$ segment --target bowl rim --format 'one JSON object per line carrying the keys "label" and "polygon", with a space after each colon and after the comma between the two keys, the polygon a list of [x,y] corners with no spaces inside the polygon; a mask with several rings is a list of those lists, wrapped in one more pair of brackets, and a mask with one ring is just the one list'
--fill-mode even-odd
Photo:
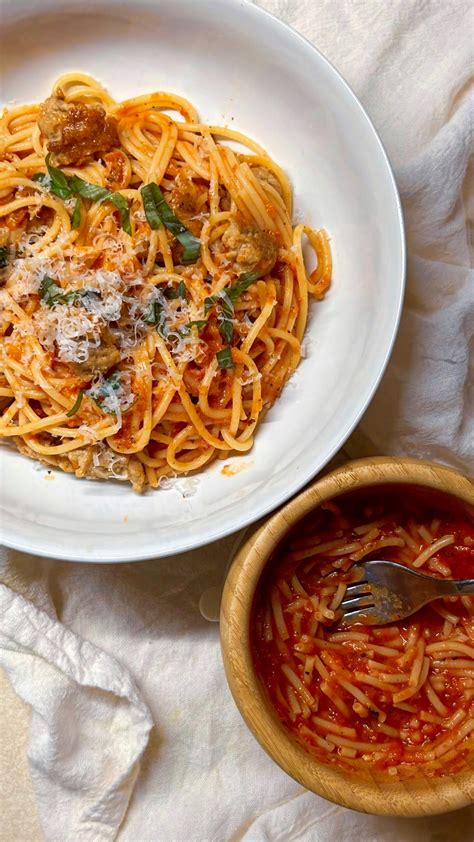
{"label": "bowl rim", "polygon": [[421,775],[407,781],[379,781],[369,772],[369,780],[357,780],[356,776],[318,760],[299,745],[284,727],[266,697],[263,687],[254,670],[250,649],[249,625],[254,593],[270,555],[289,529],[322,502],[352,490],[388,484],[410,484],[438,490],[453,496],[474,507],[474,486],[470,479],[453,469],[413,458],[371,457],[351,461],[317,480],[277,512],[252,534],[238,552],[227,574],[221,603],[220,624],[221,649],[227,681],[241,715],[261,746],[284,771],[309,790],[344,807],[373,814],[397,816],[427,816],[459,809],[472,803],[474,796],[474,757],[468,761],[470,768],[457,774],[438,778],[428,778]]}

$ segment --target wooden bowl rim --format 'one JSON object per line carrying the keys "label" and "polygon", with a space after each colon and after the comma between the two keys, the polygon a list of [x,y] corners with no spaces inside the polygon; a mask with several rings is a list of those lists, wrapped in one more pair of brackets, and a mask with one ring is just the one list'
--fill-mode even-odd
{"label": "wooden bowl rim", "polygon": [[347,808],[374,814],[398,816],[426,816],[455,810],[474,803],[474,757],[469,756],[469,769],[451,776],[431,778],[421,774],[407,781],[360,780],[354,775],[322,762],[307,752],[289,735],[266,698],[261,684],[254,672],[250,649],[249,632],[250,615],[254,593],[262,572],[272,552],[291,527],[322,502],[354,489],[387,484],[410,484],[440,490],[474,507],[474,487],[469,479],[451,468],[412,458],[373,457],[351,461],[317,480],[272,516],[249,537],[234,559],[228,572],[221,601],[220,630],[222,654],[227,681],[237,706],[246,723],[263,748],[282,769],[309,790]]}

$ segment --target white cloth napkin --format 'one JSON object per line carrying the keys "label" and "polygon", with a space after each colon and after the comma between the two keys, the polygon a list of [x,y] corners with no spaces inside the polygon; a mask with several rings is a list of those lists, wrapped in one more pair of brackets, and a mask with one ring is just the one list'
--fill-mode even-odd
{"label": "white cloth napkin", "polygon": [[[431,820],[400,820],[369,817],[339,808],[304,791],[269,760],[243,725],[226,686],[219,653],[218,628],[199,616],[199,597],[208,587],[219,586],[235,539],[230,538],[201,550],[169,560],[126,565],[73,565],[2,552],[0,567],[0,662],[17,692],[32,708],[29,762],[45,842],[104,842],[118,837],[119,842],[251,842],[302,840],[309,842],[352,842],[359,837],[367,842],[471,841],[473,816],[467,811]],[[407,299],[399,338],[383,384],[347,448],[353,456],[374,452],[411,453],[466,468],[472,461],[472,435],[468,373],[472,291],[467,241],[469,145],[472,102],[469,98],[471,9],[470,0],[391,0],[260,0],[262,4],[309,37],[341,71],[367,107],[392,159],[404,204],[409,252]]]}

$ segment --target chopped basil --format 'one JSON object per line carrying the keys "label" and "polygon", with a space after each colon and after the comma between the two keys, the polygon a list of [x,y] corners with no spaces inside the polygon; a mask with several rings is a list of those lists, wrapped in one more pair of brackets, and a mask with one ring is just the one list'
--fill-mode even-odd
{"label": "chopped basil", "polygon": [[208,324],[207,320],[194,320],[189,322],[183,327],[188,328],[190,328],[194,326],[196,326],[199,332]]}
{"label": "chopped basil", "polygon": [[84,391],[81,389],[78,393],[77,397],[75,402],[69,411],[66,413],[67,417],[71,417],[75,415],[78,411],[81,405],[84,394]]}
{"label": "chopped basil", "polygon": [[154,192],[154,183],[152,182],[141,189],[142,202],[148,223],[153,230],[157,230],[162,226],[162,222],[156,206]]}
{"label": "chopped basil", "polygon": [[125,198],[118,192],[113,192],[109,190],[85,181],[77,176],[73,176],[69,179],[71,189],[73,194],[78,194],[84,198],[100,203],[107,201],[112,202],[120,212],[121,222],[124,231],[130,235],[132,234],[128,204]]}
{"label": "chopped basil", "polygon": [[0,247],[0,269],[5,269],[8,263],[9,254],[9,250],[8,246],[4,246]]}
{"label": "chopped basil", "polygon": [[148,222],[151,228],[156,231],[162,224],[176,237],[183,247],[183,253],[182,260],[183,264],[195,263],[200,255],[201,242],[186,227],[174,214],[172,210],[166,201],[159,187],[155,182],[152,182],[141,189],[142,200],[145,213]]}
{"label": "chopped basil", "polygon": [[131,236],[132,235],[132,231],[128,204],[125,198],[118,192],[114,192],[109,195],[107,200],[113,203],[119,211],[123,230]]}
{"label": "chopped basil", "polygon": [[101,202],[109,198],[112,192],[105,188],[88,182],[75,175],[68,178],[71,194],[78,194],[84,198],[89,199],[94,202]]}
{"label": "chopped basil", "polygon": [[55,195],[62,199],[67,199],[71,197],[73,192],[69,184],[70,178],[59,169],[50,163],[51,154],[47,154],[45,162],[49,174],[39,173],[33,175],[32,180],[39,183]]}
{"label": "chopped basil", "polygon": [[152,300],[144,306],[142,313],[142,319],[147,324],[155,326],[158,333],[164,338],[166,338],[168,332],[165,326],[165,316],[162,304],[156,300]]}
{"label": "chopped basil", "polygon": [[218,317],[219,328],[221,335],[226,343],[230,344],[233,336],[233,326],[234,310],[233,303],[225,290],[223,290]]}
{"label": "chopped basil", "polygon": [[220,333],[225,341],[230,344],[232,340],[233,332],[234,304],[243,292],[255,282],[261,275],[257,272],[247,272],[240,275],[238,281],[231,286],[211,296],[205,298],[204,303],[204,311],[206,315],[215,304],[219,304],[218,320]]}
{"label": "chopped basil", "polygon": [[69,305],[81,301],[87,309],[88,299],[94,298],[100,298],[100,293],[95,290],[81,289],[75,290],[65,293],[61,287],[51,278],[45,274],[40,284],[39,292],[42,302],[48,306],[53,307],[59,304]]}
{"label": "chopped basil", "polygon": [[234,367],[234,363],[232,358],[231,347],[226,347],[216,353],[216,357],[218,364],[219,368],[224,369],[229,369]]}
{"label": "chopped basil", "polygon": [[76,230],[80,227],[81,221],[81,206],[82,204],[79,196],[76,200],[73,213],[72,220],[72,230]]}
{"label": "chopped basil", "polygon": [[40,297],[43,303],[50,307],[52,307],[59,303],[65,303],[66,294],[63,291],[61,287],[57,285],[53,279],[46,275],[44,275],[40,285],[39,291]]}
{"label": "chopped basil", "polygon": [[[77,176],[68,176],[61,170],[50,164],[50,153],[45,160],[48,171],[47,175],[43,173],[37,173],[32,177],[33,181],[38,182],[55,195],[62,199],[67,199],[77,195],[95,202],[111,201],[116,206],[120,213],[122,227],[128,234],[132,234],[128,204],[125,198],[118,192],[113,192],[107,189],[88,182]],[[73,218],[73,227],[79,227],[74,225],[74,215]]]}
{"label": "chopped basil", "polygon": [[257,280],[261,277],[261,273],[255,271],[253,272],[246,272],[241,274],[236,282],[229,288],[226,291],[229,296],[234,303],[242,294],[245,291]]}
{"label": "chopped basil", "polygon": [[157,324],[162,313],[162,304],[161,306],[157,300],[149,302],[143,310],[142,317],[143,321],[147,324],[155,325]]}
{"label": "chopped basil", "polygon": [[99,407],[107,414],[116,414],[114,410],[112,410],[106,406],[107,401],[114,397],[114,392],[117,393],[121,388],[120,372],[116,370],[109,378],[85,391],[85,394],[92,398]]}
{"label": "chopped basil", "polygon": [[178,331],[179,335],[183,337],[189,334],[190,331],[193,326],[197,327],[199,334],[207,324],[207,320],[194,320],[187,323]]}
{"label": "chopped basil", "polygon": [[177,287],[172,286],[164,289],[163,292],[164,295],[167,300],[171,300],[182,299],[187,300],[187,288],[184,281],[180,281]]}

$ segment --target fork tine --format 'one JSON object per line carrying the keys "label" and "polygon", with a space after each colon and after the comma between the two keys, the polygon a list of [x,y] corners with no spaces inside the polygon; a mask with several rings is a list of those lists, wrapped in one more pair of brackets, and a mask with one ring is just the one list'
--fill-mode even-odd
{"label": "fork tine", "polygon": [[353,625],[360,622],[367,625],[367,614],[370,615],[369,625],[374,624],[383,624],[388,621],[381,615],[376,608],[372,606],[373,607],[366,607],[360,610],[349,611],[348,613],[343,614],[340,622],[345,626]]}
{"label": "fork tine", "polygon": [[350,599],[343,599],[339,607],[346,613],[351,611],[355,609],[372,606],[374,605],[374,599],[372,593],[366,593],[356,596]]}
{"label": "fork tine", "polygon": [[363,583],[357,583],[349,584],[346,589],[346,592],[342,601],[344,603],[348,597],[352,597],[370,593],[370,585],[367,581]]}

